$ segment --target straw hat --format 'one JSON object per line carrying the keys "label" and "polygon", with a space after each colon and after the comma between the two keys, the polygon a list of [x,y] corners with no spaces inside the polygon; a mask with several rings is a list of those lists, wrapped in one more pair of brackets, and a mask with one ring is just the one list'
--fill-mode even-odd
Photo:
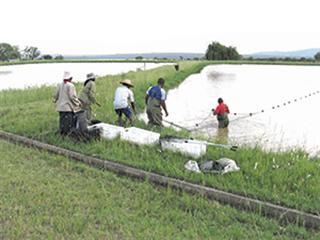
{"label": "straw hat", "polygon": [[131,80],[130,79],[127,79],[120,81],[120,83],[126,85],[130,87],[134,87]]}
{"label": "straw hat", "polygon": [[86,76],[87,80],[94,79],[96,79],[96,75],[93,73],[88,73]]}
{"label": "straw hat", "polygon": [[73,78],[70,72],[65,71],[63,76],[63,80],[68,80],[72,78]]}

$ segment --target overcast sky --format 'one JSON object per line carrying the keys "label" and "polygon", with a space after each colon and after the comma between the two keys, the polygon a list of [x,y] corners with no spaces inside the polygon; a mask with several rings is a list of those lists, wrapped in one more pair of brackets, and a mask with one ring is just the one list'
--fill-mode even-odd
{"label": "overcast sky", "polygon": [[6,42],[23,47],[27,45],[37,46],[43,53],[82,54],[146,53],[151,52],[204,52],[211,41],[218,41],[225,45],[236,47],[241,54],[275,50],[284,51],[311,48],[320,48],[320,38],[319,1],[313,0],[194,0],[65,0],[27,0],[0,0],[0,42]]}

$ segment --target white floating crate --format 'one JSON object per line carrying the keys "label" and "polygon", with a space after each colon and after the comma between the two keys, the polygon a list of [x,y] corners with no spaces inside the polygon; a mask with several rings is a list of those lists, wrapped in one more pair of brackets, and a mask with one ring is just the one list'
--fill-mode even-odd
{"label": "white floating crate", "polygon": [[196,158],[198,158],[206,154],[207,146],[207,142],[203,141],[195,140],[184,139],[174,138],[163,138],[165,139],[161,139],[160,144],[161,142],[161,148],[164,149],[172,150],[173,151],[182,153],[182,154]]}
{"label": "white floating crate", "polygon": [[120,137],[123,141],[124,140],[137,144],[142,145],[150,145],[157,144],[159,143],[160,135],[161,134],[150,131],[134,127],[129,127],[131,128],[126,128],[125,130],[121,132]]}
{"label": "white floating crate", "polygon": [[112,140],[120,136],[121,132],[123,132],[125,129],[122,127],[114,125],[107,124],[105,123],[99,123],[88,127],[88,129],[100,129],[100,132],[101,138],[109,140]]}

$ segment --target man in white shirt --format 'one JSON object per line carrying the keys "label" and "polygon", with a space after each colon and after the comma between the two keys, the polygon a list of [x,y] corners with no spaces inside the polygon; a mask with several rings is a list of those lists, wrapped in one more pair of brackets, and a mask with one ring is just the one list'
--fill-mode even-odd
{"label": "man in white shirt", "polygon": [[[117,88],[115,92],[114,105],[115,112],[117,113],[118,117],[118,125],[123,127],[124,123],[122,117],[123,113],[125,115],[127,119],[129,119],[130,124],[131,126],[133,122],[132,117],[132,110],[135,114],[134,95],[131,89],[129,89],[133,87],[131,80],[128,79],[120,81],[121,85]],[[132,108],[132,109],[131,111],[130,104]]]}

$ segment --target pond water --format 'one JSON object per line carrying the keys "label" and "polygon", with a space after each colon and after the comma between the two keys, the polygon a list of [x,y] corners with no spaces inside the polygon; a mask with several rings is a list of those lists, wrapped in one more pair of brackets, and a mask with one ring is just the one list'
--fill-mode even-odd
{"label": "pond water", "polygon": [[62,78],[64,71],[69,71],[74,76],[73,81],[78,82],[85,81],[86,74],[92,72],[99,76],[112,75],[124,73],[130,71],[135,71],[138,69],[149,69],[165,65],[162,63],[141,63],[51,63],[49,64],[32,64],[20,65],[0,66],[0,90],[9,89],[20,89],[28,87],[57,84],[62,81]]}
{"label": "pond water", "polygon": [[201,73],[189,76],[178,88],[168,91],[167,104],[169,115],[166,120],[210,137],[221,137],[221,133],[217,129],[217,120],[211,113],[211,109],[216,107],[218,97],[222,97],[232,112],[229,116],[230,124],[227,132],[222,132],[226,142],[232,143],[254,145],[258,144],[266,149],[281,150],[291,148],[301,148],[313,154],[320,153],[320,112],[319,108],[320,98],[320,66],[242,65],[213,65],[205,68]]}

